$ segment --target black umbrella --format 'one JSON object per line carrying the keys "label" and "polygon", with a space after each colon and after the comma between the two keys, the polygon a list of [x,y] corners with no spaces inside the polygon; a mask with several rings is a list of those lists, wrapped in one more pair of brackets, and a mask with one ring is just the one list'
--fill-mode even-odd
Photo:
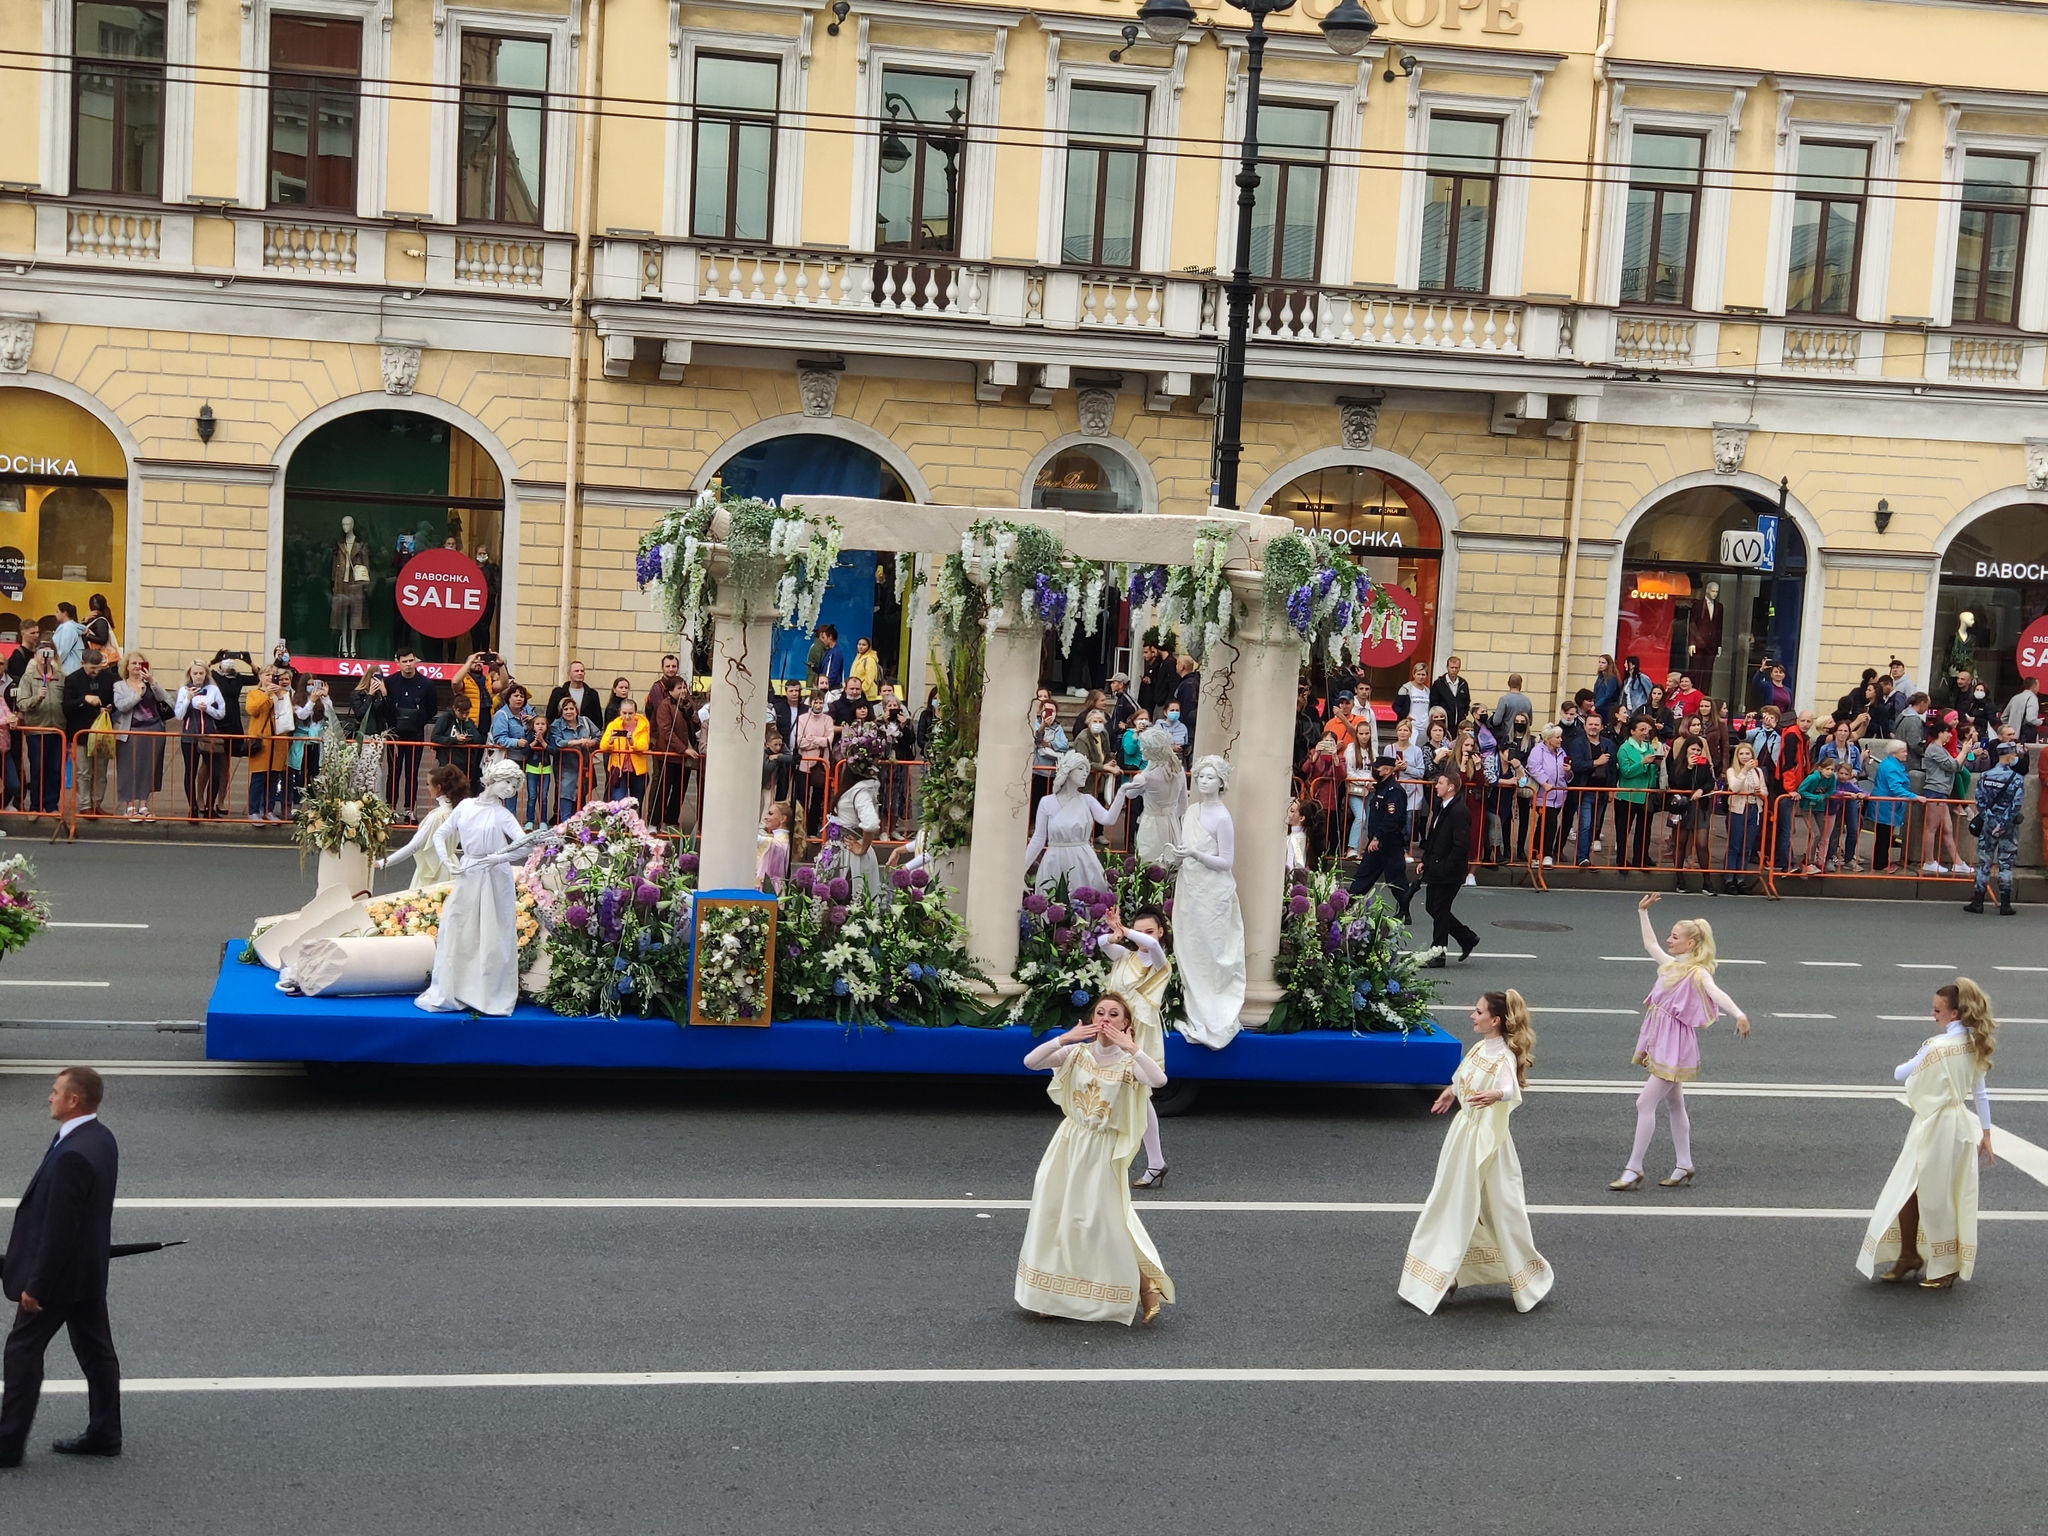
{"label": "black umbrella", "polygon": [[[185,1245],[189,1241],[180,1239],[161,1242],[147,1242],[110,1245],[108,1252],[110,1259],[155,1252],[169,1247]],[[0,1251],[0,1267],[5,1265],[5,1253]]]}

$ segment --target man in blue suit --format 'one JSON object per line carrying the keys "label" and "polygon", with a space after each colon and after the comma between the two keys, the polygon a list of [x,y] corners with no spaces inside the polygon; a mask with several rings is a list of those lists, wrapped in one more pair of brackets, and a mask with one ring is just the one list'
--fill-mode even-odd
{"label": "man in blue suit", "polygon": [[60,1329],[66,1329],[89,1391],[89,1423],[84,1435],[52,1444],[60,1454],[117,1457],[122,1441],[119,1400],[120,1369],[111,1336],[107,1299],[112,1214],[118,1175],[118,1151],[114,1136],[98,1118],[104,1082],[92,1068],[70,1067],[59,1073],[47,1102],[59,1128],[18,1207],[0,1271],[0,1290],[18,1306],[4,1350],[4,1395],[0,1395],[0,1468],[20,1466],[40,1395],[46,1349]]}

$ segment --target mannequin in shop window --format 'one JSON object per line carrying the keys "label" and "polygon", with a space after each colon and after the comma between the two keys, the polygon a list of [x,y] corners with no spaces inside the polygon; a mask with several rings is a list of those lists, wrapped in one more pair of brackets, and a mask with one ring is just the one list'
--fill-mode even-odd
{"label": "mannequin in shop window", "polygon": [[1709,580],[1705,585],[1703,597],[1693,603],[1689,617],[1687,647],[1689,668],[1696,679],[1711,680],[1722,642],[1725,611],[1719,600],[1720,585],[1718,581]]}
{"label": "mannequin in shop window", "polygon": [[1959,676],[1972,668],[1974,659],[1973,652],[1990,646],[1993,642],[1988,623],[1980,623],[1974,611],[1965,609],[1957,615],[1957,629],[1949,644],[1947,671],[1953,676]]}
{"label": "mannequin in shop window", "polygon": [[366,600],[370,582],[368,546],[356,535],[354,518],[345,515],[341,520],[341,535],[334,548],[331,576],[330,627],[335,632],[339,656],[347,658],[356,657],[356,637],[365,625]]}

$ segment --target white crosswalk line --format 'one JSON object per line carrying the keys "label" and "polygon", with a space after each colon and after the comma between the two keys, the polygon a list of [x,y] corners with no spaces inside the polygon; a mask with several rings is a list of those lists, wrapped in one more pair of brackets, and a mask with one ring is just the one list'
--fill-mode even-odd
{"label": "white crosswalk line", "polygon": [[2042,1184],[2048,1185],[2048,1151],[1994,1123],[1992,1130],[1992,1149],[1995,1156]]}

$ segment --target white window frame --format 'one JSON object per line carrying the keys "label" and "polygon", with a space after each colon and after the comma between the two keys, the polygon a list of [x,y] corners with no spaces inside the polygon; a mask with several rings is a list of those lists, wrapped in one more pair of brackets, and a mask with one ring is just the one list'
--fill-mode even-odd
{"label": "white window frame", "polygon": [[1170,267],[1171,217],[1177,155],[1158,153],[1155,146],[1171,142],[1177,133],[1179,112],[1178,71],[1168,66],[1159,68],[1060,61],[1055,78],[1047,80],[1050,96],[1043,162],[1038,259],[1046,265],[1061,265],[1066,197],[1066,173],[1072,90],[1075,85],[1147,92],[1146,146],[1142,154],[1142,189],[1138,236],[1139,263],[1131,270],[1161,272]]}
{"label": "white window frame", "polygon": [[1937,205],[1936,263],[1930,300],[1936,328],[1952,328],[1956,260],[1960,233],[1960,199],[1966,154],[1974,152],[2029,158],[2033,166],[2028,203],[2028,228],[2021,254],[2021,284],[2017,309],[2018,330],[2035,334],[2048,330],[2048,131],[2039,137],[1951,129],[1945,151],[1943,201]]}
{"label": "white window frame", "polygon": [[[547,91],[551,97],[575,94],[580,50],[579,5],[567,16],[553,17],[522,12],[449,6],[437,14],[433,103],[430,131],[429,220],[449,226],[460,223],[456,158],[459,140],[460,50],[462,35],[469,31],[544,41],[549,47]],[[576,115],[552,107],[544,115],[542,218],[538,232],[567,233],[570,229]]]}
{"label": "white window frame", "polygon": [[1433,90],[1420,84],[1422,69],[1411,78],[1397,242],[1396,284],[1403,290],[1420,291],[1421,245],[1429,175],[1429,128],[1436,115],[1492,119],[1501,123],[1497,202],[1487,287],[1476,295],[1447,290],[1440,294],[1447,303],[1518,297],[1522,292],[1528,204],[1528,176],[1523,169],[1531,154],[1533,125],[1540,103],[1541,75],[1531,77],[1531,93],[1523,98]]}
{"label": "white window frame", "polygon": [[690,241],[694,195],[695,83],[698,57],[705,53],[773,60],[778,66],[777,117],[769,244],[790,248],[801,244],[804,126],[810,54],[807,16],[805,34],[784,36],[686,27],[675,36],[669,86],[671,103],[675,106],[667,139],[671,174],[664,178],[663,235],[671,239]]}
{"label": "white window frame", "polygon": [[[1261,79],[1261,106],[1306,105],[1330,110],[1331,129],[1325,173],[1322,247],[1313,283],[1323,286],[1343,287],[1352,285],[1358,203],[1359,152],[1370,75],[1378,63],[1378,51],[1361,59],[1354,84],[1298,79],[1274,74],[1276,61],[1291,56],[1269,41]],[[1227,148],[1219,181],[1215,271],[1224,275],[1234,270],[1237,194],[1233,181],[1245,130],[1248,74],[1242,49],[1231,48],[1227,62],[1227,88],[1222,139]],[[1327,61],[1331,55],[1321,42],[1304,40],[1302,57]],[[1286,279],[1254,279],[1261,282],[1286,283]]]}
{"label": "white window frame", "polygon": [[[167,206],[186,203],[190,199],[194,103],[192,77],[196,54],[196,8],[185,0],[169,0],[167,7],[162,171],[160,178],[160,201]],[[75,0],[43,0],[43,49],[46,60],[63,60],[63,66],[43,76],[40,172],[43,191],[56,196],[73,195],[71,179]]]}
{"label": "white window frame", "polygon": [[[1908,103],[1900,103],[1891,124],[1843,122],[1781,116],[1775,165],[1777,190],[1772,200],[1764,306],[1771,317],[1787,318],[1790,246],[1800,147],[1804,142],[1857,144],[1870,147],[1856,304],[1852,314],[1842,316],[1801,314],[1794,319],[1819,326],[1885,322],[1889,314],[1889,285],[1896,206],[1894,191]],[[1781,112],[1793,105],[1793,96],[1781,96]]]}
{"label": "white window frame", "polygon": [[[242,65],[247,86],[238,153],[237,194],[241,207],[258,212],[268,211],[268,167],[271,118],[269,95],[271,24],[274,15],[320,17],[359,22],[363,33],[359,75],[365,82],[390,78],[389,0],[257,0],[243,15],[241,35]],[[388,134],[388,87],[370,86],[359,93],[357,111],[357,216],[371,220],[383,216]],[[331,210],[304,210],[308,218],[334,217]]]}
{"label": "white window frame", "polygon": [[[1739,105],[1727,114],[1621,107],[1611,132],[1609,158],[1615,169],[1606,189],[1608,213],[1603,225],[1598,303],[1618,306],[1625,250],[1627,198],[1632,175],[1634,133],[1639,130],[1685,133],[1704,137],[1700,190],[1695,215],[1691,311],[1716,312],[1722,308],[1726,273],[1728,227],[1732,195],[1733,143]],[[1658,305],[1654,308],[1678,311],[1676,306]]]}
{"label": "white window frame", "polygon": [[[960,77],[967,82],[962,169],[965,186],[960,209],[962,227],[957,260],[987,261],[992,255],[996,157],[997,53],[979,54],[876,44],[866,47],[860,62],[855,109],[865,127],[887,117],[882,107],[884,73],[891,69]],[[855,138],[848,248],[855,253],[875,252],[875,212],[879,190],[880,133],[862,132]]]}

